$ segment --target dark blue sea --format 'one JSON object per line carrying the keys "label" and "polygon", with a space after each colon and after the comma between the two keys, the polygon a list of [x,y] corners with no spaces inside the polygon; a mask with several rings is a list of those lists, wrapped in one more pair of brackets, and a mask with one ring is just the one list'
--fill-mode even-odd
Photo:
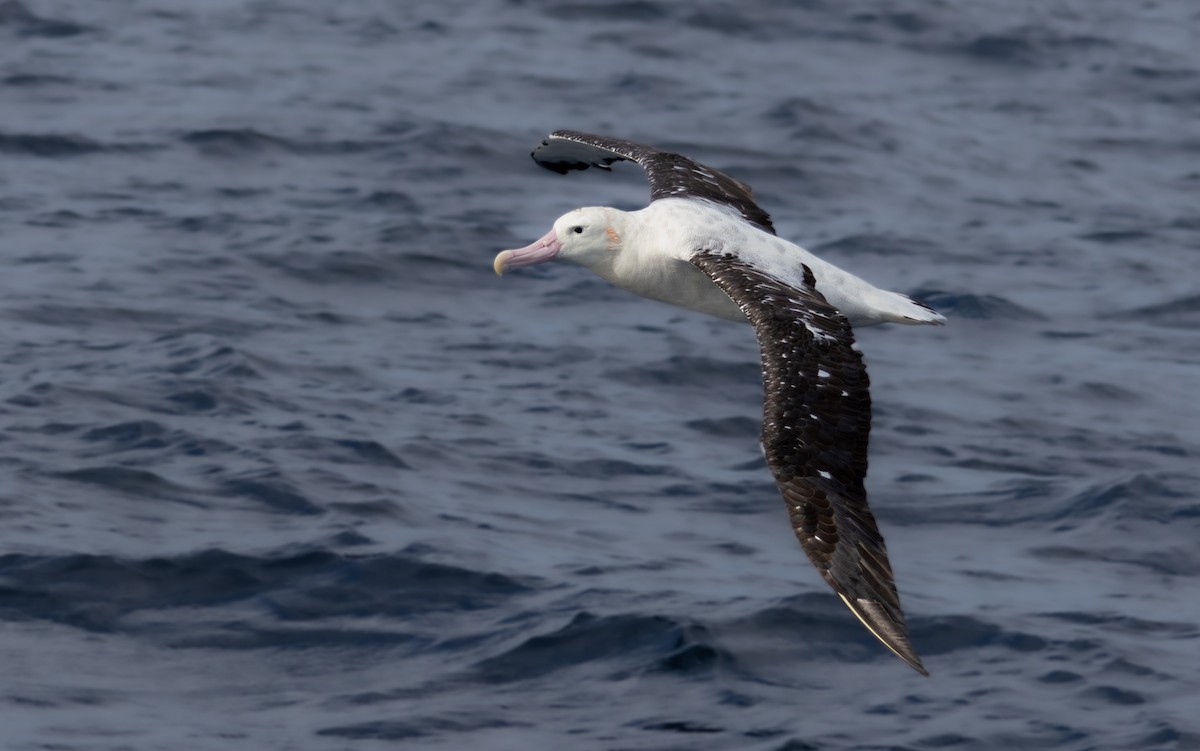
{"label": "dark blue sea", "polygon": [[[0,748],[4,751],[454,750],[743,751],[1188,751],[1200,748],[1200,11],[1193,0],[925,0],[683,1],[483,0],[0,0]],[[532,163],[529,150],[556,127],[603,133],[674,149],[750,183],[782,235],[876,284],[921,298],[950,318],[947,327],[877,327],[859,332],[876,403],[867,490],[887,540],[914,642],[933,676],[920,677],[875,642],[821,580],[797,544],[757,444],[762,391],[753,329],[633,297],[566,263],[495,277],[492,256],[540,237],[560,213],[580,205],[644,206],[649,189],[636,166],[558,176]]]}

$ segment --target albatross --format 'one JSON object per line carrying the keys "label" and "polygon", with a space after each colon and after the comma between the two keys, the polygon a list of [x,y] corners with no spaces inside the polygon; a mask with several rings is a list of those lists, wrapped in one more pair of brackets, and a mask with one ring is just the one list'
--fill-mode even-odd
{"label": "albatross", "polygon": [[944,317],[901,293],[883,290],[777,236],[768,213],[757,205],[747,184],[679,154],[615,138],[561,129],[552,133],[531,153],[536,164],[561,174],[591,167],[609,170],[616,161],[631,161],[643,168],[650,183],[651,202],[636,212],[604,207],[581,207],[558,218],[549,232],[526,247],[499,252],[493,264],[497,274],[561,258],[582,265],[607,281],[638,295],[722,318],[753,324],[759,345],[764,388],[763,454],[786,505],[792,528],[811,563],[865,627],[903,661],[922,674],[928,674],[910,640],[885,543],[868,504],[864,486],[871,416],[867,374],[852,328],[884,323],[943,324]]}

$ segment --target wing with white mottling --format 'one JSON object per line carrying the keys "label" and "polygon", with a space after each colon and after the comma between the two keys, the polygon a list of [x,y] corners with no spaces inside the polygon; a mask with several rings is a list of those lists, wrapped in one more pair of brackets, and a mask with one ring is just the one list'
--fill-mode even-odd
{"label": "wing with white mottling", "polygon": [[645,170],[650,183],[652,200],[671,197],[706,199],[733,208],[748,222],[774,235],[774,230],[769,215],[755,203],[749,186],[716,170],[674,153],[623,140],[566,130],[552,132],[531,154],[539,165],[561,174],[590,167],[610,169],[613,162],[625,160],[635,162]]}
{"label": "wing with white mottling", "polygon": [[854,348],[850,323],[817,292],[811,270],[805,265],[803,285],[791,286],[764,274],[731,254],[700,250],[690,261],[710,277],[742,310],[754,326],[760,346],[764,383],[764,414],[762,441],[767,463],[786,502],[792,526],[809,559],[860,621],[901,659],[923,674],[927,674],[910,642],[884,541],[868,505],[864,486],[871,415],[868,378],[861,355]]}

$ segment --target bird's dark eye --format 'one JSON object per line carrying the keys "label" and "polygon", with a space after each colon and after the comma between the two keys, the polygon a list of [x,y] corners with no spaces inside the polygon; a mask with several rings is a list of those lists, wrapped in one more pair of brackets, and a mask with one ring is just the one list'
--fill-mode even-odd
{"label": "bird's dark eye", "polygon": [[584,231],[582,226],[573,226],[570,231],[576,234],[580,234]]}

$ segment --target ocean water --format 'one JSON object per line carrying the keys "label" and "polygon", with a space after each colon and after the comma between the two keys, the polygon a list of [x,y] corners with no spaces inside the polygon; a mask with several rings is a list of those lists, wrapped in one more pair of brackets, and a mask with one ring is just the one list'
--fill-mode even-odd
{"label": "ocean water", "polygon": [[[358,749],[1116,750],[1200,748],[1200,400],[1195,397],[1200,349],[1200,8],[1188,0],[682,2],[285,0],[4,0],[0,17],[0,747],[5,750]],[[575,128],[670,147],[750,183],[782,235],[880,285],[919,296],[951,319],[945,328],[878,327],[860,332],[876,403],[868,492],[887,539],[914,641],[933,676],[923,679],[889,654],[848,613],[803,557],[757,448],[761,389],[752,330],[632,297],[565,263],[496,278],[492,255],[540,237],[560,213],[580,205],[642,206],[648,191],[637,167],[558,176],[533,165],[527,152],[553,128]]]}

